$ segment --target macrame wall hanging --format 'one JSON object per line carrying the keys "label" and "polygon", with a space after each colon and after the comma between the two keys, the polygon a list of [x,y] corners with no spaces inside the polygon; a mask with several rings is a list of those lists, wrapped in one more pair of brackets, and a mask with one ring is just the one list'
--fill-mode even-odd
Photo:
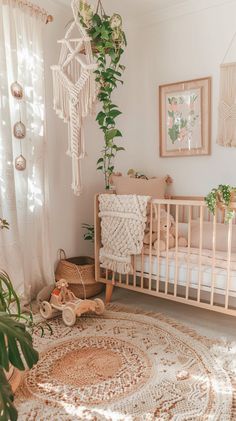
{"label": "macrame wall hanging", "polygon": [[54,95],[54,108],[58,116],[66,122],[69,128],[68,143],[68,150],[67,154],[71,156],[72,162],[72,189],[76,195],[80,195],[82,190],[81,171],[80,162],[85,156],[84,121],[85,117],[92,113],[96,99],[96,85],[94,71],[97,66],[94,61],[90,39],[80,22],[79,16],[80,0],[73,0],[71,5],[74,17],[73,21],[71,22],[63,40],[58,41],[62,46],[58,65],[52,67]]}
{"label": "macrame wall hanging", "polygon": [[236,37],[236,32],[233,37],[227,50],[221,65],[220,72],[221,70],[220,79],[220,94],[219,111],[218,132],[217,143],[222,146],[229,147],[236,147],[236,62],[230,63],[225,62],[228,54],[234,42]]}

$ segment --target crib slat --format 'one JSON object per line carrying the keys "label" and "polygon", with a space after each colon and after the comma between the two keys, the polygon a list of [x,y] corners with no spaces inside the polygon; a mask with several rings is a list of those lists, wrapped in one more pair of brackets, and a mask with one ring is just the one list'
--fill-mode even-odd
{"label": "crib slat", "polygon": [[211,298],[210,303],[212,307],[214,304],[214,299],[215,281],[215,276],[216,258],[216,228],[217,216],[215,213],[213,220],[213,231],[212,250],[212,254],[213,252],[212,259],[212,267],[211,286]]}
{"label": "crib slat", "polygon": [[168,294],[168,290],[169,274],[169,239],[170,231],[169,227],[170,219],[170,204],[168,204],[167,207],[167,233],[166,250],[166,273],[165,288],[165,292],[166,296]]}
{"label": "crib slat", "polygon": [[137,271],[136,267],[137,269],[137,262],[136,258],[137,260],[136,254],[134,257],[134,265],[133,263],[134,271],[134,286],[136,289],[137,283],[137,274],[136,269]]}
{"label": "crib slat", "polygon": [[228,231],[228,248],[227,267],[227,284],[226,289],[225,304],[225,308],[228,309],[229,305],[229,292],[230,288],[231,272],[231,257],[232,239],[232,218],[229,222]]}
{"label": "crib slat", "polygon": [[149,242],[150,240],[149,249],[149,290],[151,290],[152,272],[152,240],[153,222],[153,206],[151,202],[150,211],[150,233]]}
{"label": "crib slat", "polygon": [[141,287],[143,290],[144,282],[144,247],[142,248],[141,259]]}
{"label": "crib slat", "polygon": [[203,206],[200,206],[200,237],[199,252],[199,256],[198,275],[198,288],[197,297],[197,301],[200,302],[201,294],[201,284],[202,266],[202,252],[203,234]]}
{"label": "crib slat", "polygon": [[161,206],[162,205],[158,204],[158,208],[157,225],[157,249],[156,247],[157,255],[157,284],[156,289],[158,293],[160,289],[160,222],[161,210]]}
{"label": "crib slat", "polygon": [[178,262],[179,264],[178,255],[178,241],[179,223],[179,205],[176,205],[176,235],[175,252],[175,270],[174,287],[174,295],[176,298],[177,294],[178,276]]}
{"label": "crib slat", "polygon": [[187,274],[186,291],[186,299],[189,299],[189,294],[190,276],[190,257],[191,239],[191,232],[192,214],[192,208],[193,207],[189,206],[188,219],[188,249],[187,266]]}

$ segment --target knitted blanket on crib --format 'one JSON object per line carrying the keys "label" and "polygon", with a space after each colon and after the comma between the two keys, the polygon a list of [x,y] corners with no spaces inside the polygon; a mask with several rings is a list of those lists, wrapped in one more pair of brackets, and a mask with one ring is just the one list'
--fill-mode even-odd
{"label": "knitted blanket on crib", "polygon": [[102,247],[100,250],[100,261],[103,268],[109,269],[120,274],[124,274],[133,273],[133,269],[131,259],[131,255],[136,255],[141,253],[143,245],[144,235],[147,217],[147,204],[150,196],[124,195],[115,195],[103,194],[99,196],[99,216],[101,219],[101,231]]}

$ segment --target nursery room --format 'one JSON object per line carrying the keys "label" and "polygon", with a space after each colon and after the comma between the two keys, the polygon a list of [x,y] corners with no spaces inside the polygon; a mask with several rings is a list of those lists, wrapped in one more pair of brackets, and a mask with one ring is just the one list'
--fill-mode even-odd
{"label": "nursery room", "polygon": [[161,421],[236,421],[236,180],[235,175],[236,145],[236,0],[0,0],[0,421],[32,420]]}

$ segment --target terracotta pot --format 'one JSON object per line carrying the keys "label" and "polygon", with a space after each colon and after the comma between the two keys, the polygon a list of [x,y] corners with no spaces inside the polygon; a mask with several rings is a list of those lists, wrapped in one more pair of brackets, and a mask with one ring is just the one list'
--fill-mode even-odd
{"label": "terracotta pot", "polygon": [[22,378],[22,373],[11,365],[9,371],[5,373],[7,379],[11,385],[13,393],[15,393],[21,382]]}

